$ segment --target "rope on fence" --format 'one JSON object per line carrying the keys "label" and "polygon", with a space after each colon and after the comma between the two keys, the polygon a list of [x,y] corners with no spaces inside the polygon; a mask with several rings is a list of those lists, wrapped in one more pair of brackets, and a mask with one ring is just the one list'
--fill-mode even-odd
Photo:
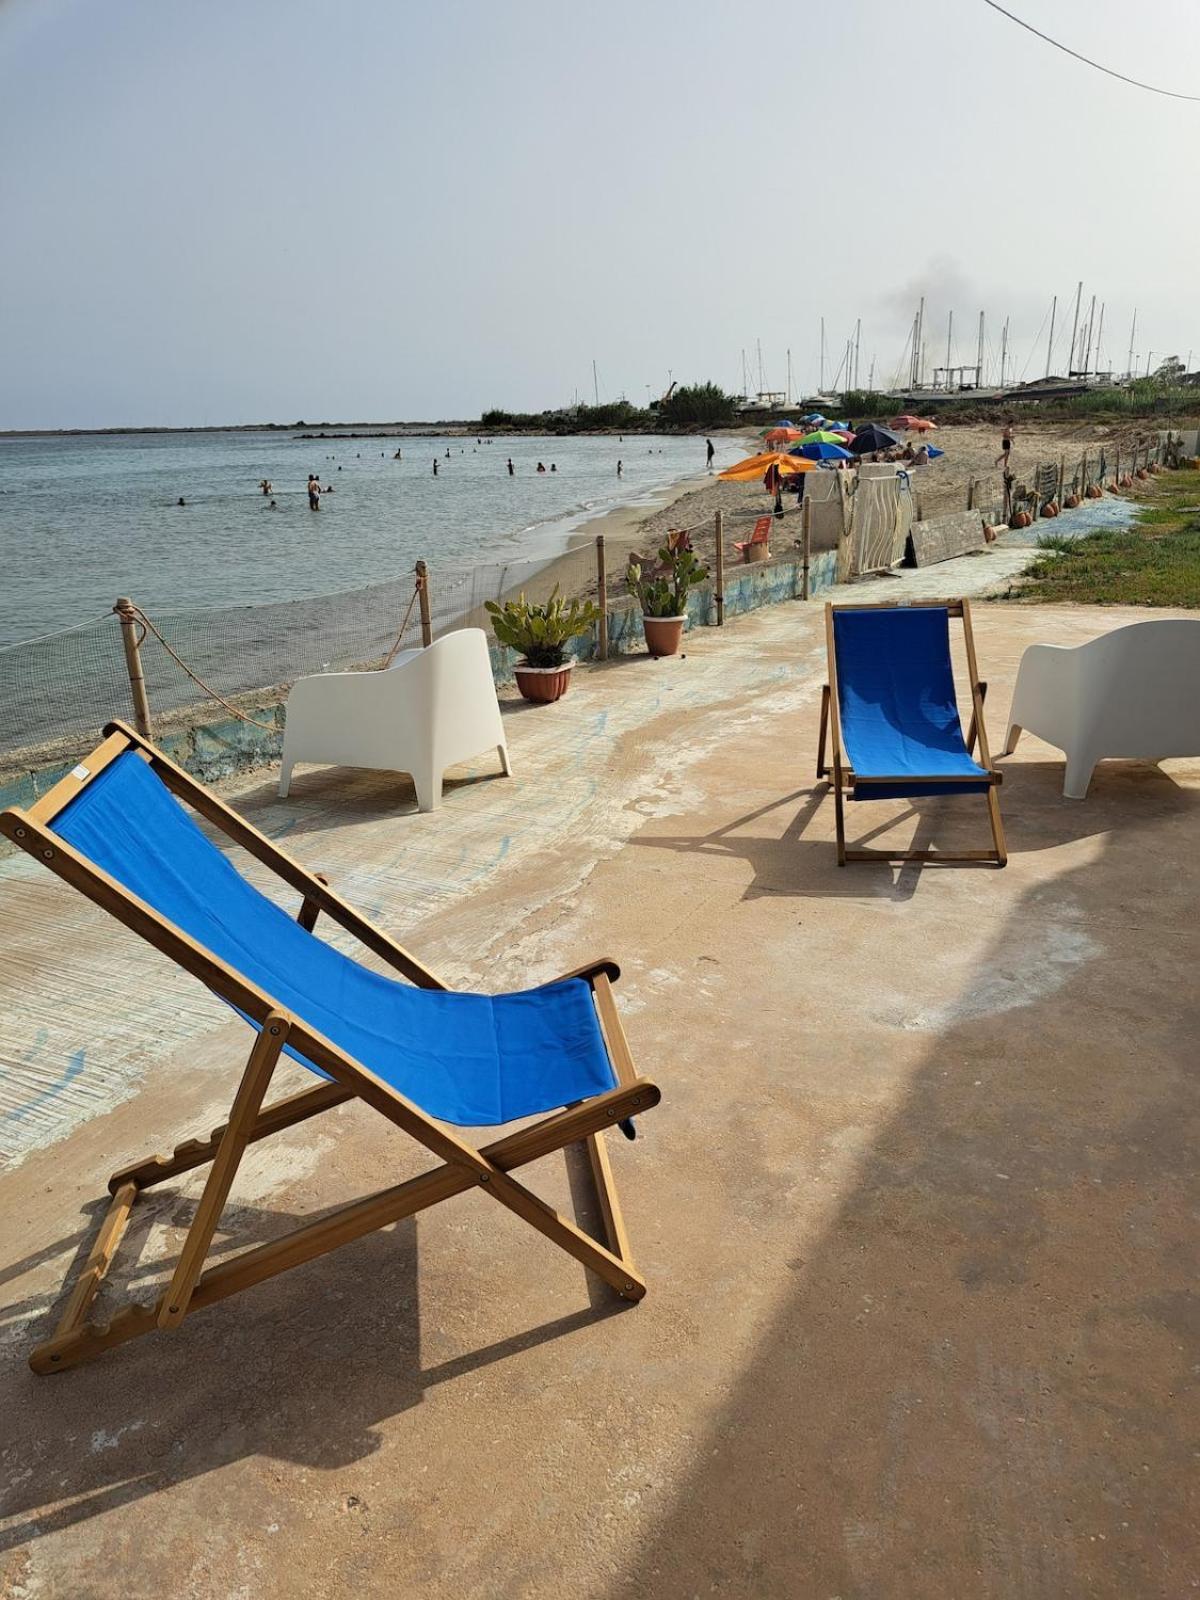
{"label": "rope on fence", "polygon": [[123,610],[144,629],[138,644],[145,638],[147,630],[153,634],[166,652],[180,668],[202,691],[220,704],[236,718],[269,732],[277,732],[277,725],[264,723],[241,711],[208,685],[182,660],[148,616],[136,605],[131,602]]}
{"label": "rope on fence", "polygon": [[[154,636],[167,654],[194,684],[237,719],[268,732],[278,732],[277,724],[264,722],[241,710],[203,680],[182,658],[170,644],[159,629],[139,606],[131,602],[117,611],[133,620],[143,630],[136,642],[139,647],[149,632]],[[389,667],[399,651],[414,609],[423,587],[423,578],[418,575],[397,636],[377,670],[384,670]]]}

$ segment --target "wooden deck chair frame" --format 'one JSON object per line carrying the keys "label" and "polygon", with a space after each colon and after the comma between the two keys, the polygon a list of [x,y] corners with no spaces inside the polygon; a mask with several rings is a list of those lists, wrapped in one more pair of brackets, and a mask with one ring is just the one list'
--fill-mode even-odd
{"label": "wooden deck chair frame", "polygon": [[[988,862],[1003,868],[1007,862],[1006,843],[996,790],[1003,777],[991,762],[984,719],[987,685],[979,676],[968,601],[893,601],[838,607],[826,602],[825,617],[829,680],[822,689],[816,778],[828,778],[835,798],[837,865],[867,860],[946,862]],[[985,769],[986,779],[976,777],[900,775],[889,777],[860,778],[846,764],[842,741],[838,695],[834,610],[895,610],[933,607],[962,620],[973,710],[967,736],[967,751],[973,754],[978,741],[980,765]],[[869,790],[871,785],[893,785],[902,780],[937,786],[949,794],[964,786],[987,781],[988,788],[985,796],[994,849],[954,853],[930,850],[898,851],[846,847],[844,797],[846,791]],[[827,739],[831,750],[831,764],[826,764]]]}
{"label": "wooden deck chair frame", "polygon": [[[602,1132],[659,1102],[659,1088],[636,1073],[612,993],[618,966],[605,959],[563,975],[588,981],[617,1085],[476,1149],[452,1132],[199,944],[56,835],[52,823],[65,806],[113,760],[135,749],[171,791],[304,896],[297,920],[311,932],[322,911],[420,988],[446,988],[428,968],[338,896],[323,877],[301,866],[133,729],[113,721],[97,749],[31,807],[0,813],[0,832],[260,1025],[227,1120],[206,1138],[182,1143],[167,1157],[155,1155],[114,1172],[107,1187],[113,1199],[51,1337],[31,1353],[30,1364],[37,1374],[55,1373],[155,1329],[176,1329],[189,1314],[478,1185],[630,1301],[640,1300],[647,1286],[635,1269]],[[441,1160],[441,1165],[206,1268],[205,1259],[246,1146],[354,1098],[364,1101]],[[212,1166],[168,1286],[154,1305],[127,1304],[106,1323],[86,1320],[142,1191],[207,1163]],[[602,1245],[514,1180],[512,1171],[571,1144],[584,1146],[607,1245]],[[264,1106],[265,1092],[286,1042],[327,1073],[332,1080]]]}

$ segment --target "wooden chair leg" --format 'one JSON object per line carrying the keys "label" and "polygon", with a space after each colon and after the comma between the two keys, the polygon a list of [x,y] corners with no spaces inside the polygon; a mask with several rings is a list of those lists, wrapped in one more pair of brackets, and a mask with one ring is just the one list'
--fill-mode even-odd
{"label": "wooden chair leg", "polygon": [[218,1222],[239,1165],[248,1143],[270,1080],[287,1037],[288,1020],[275,1011],[266,1018],[253,1047],[234,1104],[169,1287],[156,1317],[161,1328],[176,1328],[187,1314],[189,1300],[200,1276]]}
{"label": "wooden chair leg", "polygon": [[835,747],[833,758],[832,780],[834,792],[837,861],[838,867],[845,867],[847,858],[846,851],[844,802],[841,761]]}
{"label": "wooden chair leg", "polygon": [[822,687],[816,776],[818,780],[826,776],[828,769],[825,759],[830,703],[830,687],[828,683]]}
{"label": "wooden chair leg", "polygon": [[996,789],[992,786],[987,791],[987,801],[989,816],[995,846],[997,866],[1004,867],[1007,862],[1006,842]]}

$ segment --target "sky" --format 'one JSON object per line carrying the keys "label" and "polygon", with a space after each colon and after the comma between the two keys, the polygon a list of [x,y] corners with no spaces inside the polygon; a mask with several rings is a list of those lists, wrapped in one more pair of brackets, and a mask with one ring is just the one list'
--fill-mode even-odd
{"label": "sky", "polygon": [[[829,383],[860,318],[859,379],[896,377],[920,293],[926,294],[927,367],[944,363],[948,313],[954,312],[954,363],[974,363],[980,310],[986,313],[987,377],[996,376],[1004,318],[1010,319],[1008,376],[1043,374],[1051,297],[1059,295],[1054,370],[1064,371],[1077,281],[1105,307],[1103,363],[1125,369],[1135,307],[1137,365],[1175,354],[1200,365],[1200,203],[1197,199],[1200,105],[1144,93],[1070,60],[977,0],[928,0],[916,9],[870,0],[763,9],[727,0],[507,0],[0,0],[0,428],[465,418],[491,406],[542,410],[594,393],[643,403],[673,379],[741,389],[742,351],[757,389],[759,344],[767,386],[800,394],[818,385],[820,317],[826,319]],[[1200,6],[1193,0],[1006,0],[1041,29],[1135,78],[1200,96]]]}

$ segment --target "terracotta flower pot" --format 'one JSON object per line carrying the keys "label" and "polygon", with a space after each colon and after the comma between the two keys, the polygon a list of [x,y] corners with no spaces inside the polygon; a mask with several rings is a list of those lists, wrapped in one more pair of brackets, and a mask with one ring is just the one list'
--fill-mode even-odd
{"label": "terracotta flower pot", "polygon": [[1009,525],[1011,528],[1020,529],[1030,526],[1032,520],[1028,512],[1024,511],[1018,511],[1011,517]]}
{"label": "terracotta flower pot", "polygon": [[1080,503],[1080,497],[1073,493],[1066,496],[1063,503],[1066,509],[1075,509]]}
{"label": "terracotta flower pot", "polygon": [[643,616],[643,628],[649,653],[656,657],[670,656],[679,652],[686,617],[657,617]]}
{"label": "terracotta flower pot", "polygon": [[1089,499],[1098,499],[1102,497],[1102,489],[1097,485],[1093,484],[1088,487],[1086,494]]}
{"label": "terracotta flower pot", "polygon": [[520,662],[514,670],[518,689],[523,698],[531,702],[552,703],[566,693],[570,683],[573,661],[569,659],[559,667],[536,667]]}
{"label": "terracotta flower pot", "polygon": [[1042,518],[1051,518],[1056,517],[1059,513],[1059,509],[1057,503],[1051,500],[1042,507],[1041,514]]}

